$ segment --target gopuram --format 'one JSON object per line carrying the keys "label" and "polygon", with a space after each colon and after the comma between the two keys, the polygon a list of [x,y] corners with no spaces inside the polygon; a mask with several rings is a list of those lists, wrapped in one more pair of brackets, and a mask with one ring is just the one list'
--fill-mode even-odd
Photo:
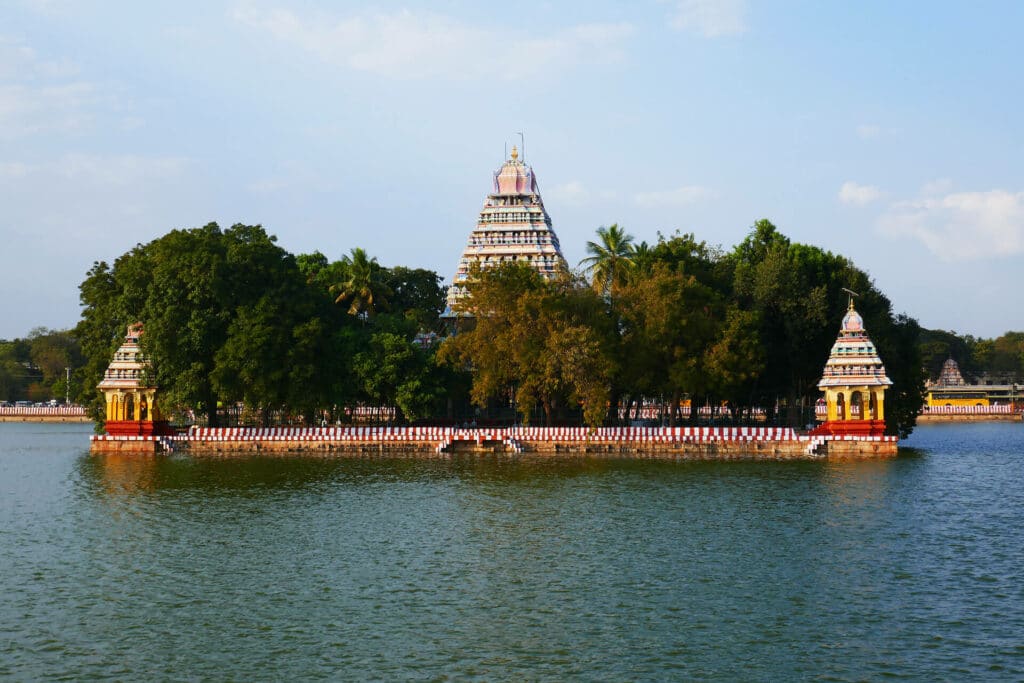
{"label": "gopuram", "polygon": [[124,341],[115,353],[98,387],[103,394],[105,402],[105,429],[109,436],[154,436],[169,433],[168,423],[163,419],[156,402],[157,388],[146,383],[146,372],[148,365],[143,356],[139,343],[143,330],[141,322],[128,326]]}
{"label": "gopuram", "polygon": [[450,319],[466,314],[458,312],[458,304],[468,294],[465,287],[471,265],[476,263],[485,268],[507,262],[519,261],[528,263],[544,277],[551,277],[565,262],[549,216],[544,207],[534,170],[520,159],[517,148],[513,146],[510,157],[494,175],[492,193],[488,195],[460,259],[447,298],[447,307],[442,317]]}
{"label": "gopuram", "polygon": [[827,420],[814,430],[811,434],[838,436],[882,436],[885,432],[884,409],[884,392],[892,383],[874,346],[866,332],[862,318],[855,308],[851,297],[848,310],[842,321],[840,332],[833,346],[818,388],[824,391],[827,408]]}
{"label": "gopuram", "polygon": [[935,385],[943,387],[956,387],[965,386],[967,383],[960,372],[958,363],[950,356],[944,363]]}

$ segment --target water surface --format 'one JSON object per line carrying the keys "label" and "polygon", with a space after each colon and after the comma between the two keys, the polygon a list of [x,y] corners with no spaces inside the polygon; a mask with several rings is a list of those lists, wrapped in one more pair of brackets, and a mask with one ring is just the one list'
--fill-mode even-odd
{"label": "water surface", "polygon": [[1005,424],[920,426],[902,456],[890,461],[821,463],[454,460],[450,461],[89,456],[86,426],[0,423],[0,678],[183,680],[379,679],[458,680],[866,680],[1011,680],[1024,678],[1024,425]]}

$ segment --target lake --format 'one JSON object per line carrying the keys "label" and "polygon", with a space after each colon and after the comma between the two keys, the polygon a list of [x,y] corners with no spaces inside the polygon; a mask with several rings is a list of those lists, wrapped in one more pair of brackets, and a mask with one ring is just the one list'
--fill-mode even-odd
{"label": "lake", "polygon": [[88,455],[89,425],[0,424],[0,678],[176,680],[765,680],[1021,680],[1024,668],[1024,424],[921,425],[898,459],[872,462],[691,462],[479,459],[468,457],[449,461],[158,457]]}

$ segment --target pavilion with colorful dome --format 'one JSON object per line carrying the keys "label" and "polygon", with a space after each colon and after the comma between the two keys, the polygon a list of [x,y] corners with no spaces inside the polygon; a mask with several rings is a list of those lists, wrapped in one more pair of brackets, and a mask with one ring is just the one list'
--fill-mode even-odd
{"label": "pavilion with colorful dome", "polygon": [[519,156],[518,149],[513,145],[510,157],[494,174],[492,192],[486,200],[460,259],[447,298],[447,309],[442,317],[453,318],[459,316],[458,305],[467,295],[466,284],[472,264],[477,264],[485,268],[508,262],[521,261],[530,265],[546,278],[552,277],[565,263],[550,217],[545,210],[534,171]]}
{"label": "pavilion with colorful dome", "polygon": [[169,425],[163,418],[157,404],[157,389],[147,381],[148,364],[141,350],[140,343],[143,327],[140,322],[128,326],[126,337],[116,352],[97,388],[103,393],[105,402],[105,429],[107,434],[115,436],[156,436],[170,433]]}
{"label": "pavilion with colorful dome", "polygon": [[884,409],[884,393],[892,383],[872,341],[867,335],[861,315],[856,311],[851,297],[848,310],[842,321],[840,332],[833,346],[818,387],[824,392],[827,409],[827,420],[812,433],[826,435],[882,436],[885,432]]}

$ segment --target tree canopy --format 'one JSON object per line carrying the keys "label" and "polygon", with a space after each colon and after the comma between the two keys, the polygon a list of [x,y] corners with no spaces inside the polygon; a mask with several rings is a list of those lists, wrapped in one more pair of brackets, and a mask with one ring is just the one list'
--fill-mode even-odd
{"label": "tree canopy", "polygon": [[322,253],[291,255],[259,226],[241,225],[174,230],[107,263],[96,263],[81,285],[82,319],[65,341],[41,334],[20,346],[0,342],[0,390],[33,343],[32,368],[54,388],[63,363],[81,365],[75,376],[78,390],[99,416],[102,405],[94,389],[129,323],[144,322],[143,348],[167,410],[216,425],[241,409],[257,421],[346,419],[372,407],[381,419],[406,420],[482,418],[598,425],[626,422],[654,406],[667,424],[699,419],[695,406],[725,406],[727,420],[751,419],[757,408],[773,422],[802,426],[812,419],[817,385],[846,307],[845,287],[858,292],[857,306],[894,382],[886,401],[889,427],[907,435],[920,408],[926,371],[945,353],[961,354],[970,370],[982,363],[1012,371],[1024,361],[1020,333],[995,340],[963,339],[947,333],[923,333],[913,319],[897,314],[866,273],[840,255],[792,241],[764,219],[731,251],[708,245],[691,234],[658,235],[656,243],[638,242],[619,225],[599,229],[580,274],[564,269],[547,280],[523,261],[471,271],[463,306],[465,330],[435,346],[445,296],[440,277],[432,271],[404,266],[385,267],[359,247],[333,262]]}
{"label": "tree canopy", "polygon": [[[443,294],[436,278],[405,269],[390,273],[359,248],[333,264],[320,253],[292,256],[259,226],[235,225],[225,230],[213,223],[197,229],[175,230],[118,258],[113,267],[97,262],[80,287],[84,314],[75,332],[88,356],[85,386],[95,386],[129,323],[143,320],[145,331],[140,342],[153,370],[149,380],[159,386],[165,405],[204,415],[210,425],[217,424],[225,405],[243,404],[266,420],[282,411],[314,420],[314,415],[366,400],[379,400],[382,394],[368,390],[374,383],[356,382],[355,357],[372,344],[381,328],[408,343],[418,331],[417,322],[435,320]],[[404,292],[415,291],[402,302],[408,309],[396,316],[387,316],[385,278]],[[405,400],[412,406],[424,403],[406,386]],[[421,388],[430,397],[437,395],[431,386]],[[97,415],[103,405],[93,399]]]}
{"label": "tree canopy", "polygon": [[[682,400],[698,405],[725,405],[734,413],[766,408],[769,418],[800,427],[813,420],[819,380],[846,307],[845,287],[860,293],[859,308],[895,382],[887,400],[890,430],[907,435],[921,406],[924,378],[917,342],[919,329],[913,320],[892,314],[891,305],[865,274],[846,259],[816,247],[792,242],[766,220],[756,222],[747,238],[729,253],[709,246],[689,234],[660,235],[656,245],[632,248],[632,238],[619,225],[598,229],[598,241],[588,243],[589,257],[582,262],[589,284],[567,272],[548,282],[520,263],[472,273],[464,310],[476,316],[473,329],[446,341],[439,357],[473,372],[472,400],[481,408],[499,397],[512,397],[523,419],[528,419],[533,404],[542,404],[546,421],[550,424],[560,406],[580,404],[590,426],[627,419],[638,406],[656,404],[669,425],[682,418]],[[603,387],[585,386],[574,376],[583,369]],[[562,352],[571,339],[572,357]]]}

